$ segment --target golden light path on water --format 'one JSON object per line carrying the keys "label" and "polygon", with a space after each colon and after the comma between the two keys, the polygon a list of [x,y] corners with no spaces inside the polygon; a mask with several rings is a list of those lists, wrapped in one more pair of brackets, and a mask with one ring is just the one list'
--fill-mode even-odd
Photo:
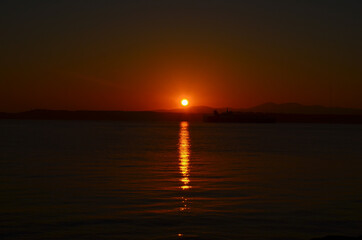
{"label": "golden light path on water", "polygon": [[[191,188],[189,175],[190,177],[190,139],[189,132],[188,128],[189,126],[188,122],[184,121],[180,123],[179,142],[179,167],[181,175],[182,176],[180,180],[181,184],[180,188],[184,191],[185,191]],[[179,209],[182,211],[188,210],[189,208],[187,203],[188,199],[186,197],[182,197],[182,207]]]}

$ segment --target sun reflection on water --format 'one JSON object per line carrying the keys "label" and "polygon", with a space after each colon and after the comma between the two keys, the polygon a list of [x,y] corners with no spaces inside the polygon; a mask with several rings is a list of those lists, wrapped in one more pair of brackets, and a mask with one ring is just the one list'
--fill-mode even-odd
{"label": "sun reflection on water", "polygon": [[[190,181],[190,139],[188,127],[189,126],[188,122],[184,121],[180,123],[179,142],[179,167],[180,171],[182,178],[181,176],[180,182],[182,183],[180,187],[183,190],[187,190],[191,188]],[[182,198],[182,206],[180,207],[180,211],[190,210],[189,209],[188,202],[188,198],[184,196]]]}
{"label": "sun reflection on water", "polygon": [[180,123],[179,144],[179,166],[182,177],[180,180],[181,181],[183,185],[181,187],[183,190],[191,188],[190,183],[189,175],[190,175],[189,163],[190,153],[190,143],[188,126],[188,122],[184,121]]}

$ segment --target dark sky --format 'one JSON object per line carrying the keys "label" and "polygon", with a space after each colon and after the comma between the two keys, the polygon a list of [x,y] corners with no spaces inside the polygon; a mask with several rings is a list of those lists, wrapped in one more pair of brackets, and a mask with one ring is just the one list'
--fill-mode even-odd
{"label": "dark sky", "polygon": [[86,0],[69,1],[53,0],[39,1],[1,0],[0,5],[0,65],[0,111],[20,111],[38,108],[75,110],[79,109],[100,110],[143,110],[178,107],[180,98],[189,98],[192,105],[247,107],[266,102],[296,102],[308,104],[362,108],[362,1],[331,0],[289,1],[254,0],[246,1],[161,0],[147,1],[132,0],[128,1]]}

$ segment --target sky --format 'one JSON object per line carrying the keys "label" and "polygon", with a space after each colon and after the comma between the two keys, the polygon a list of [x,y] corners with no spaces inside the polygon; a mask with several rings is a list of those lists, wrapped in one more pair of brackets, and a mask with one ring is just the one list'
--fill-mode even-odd
{"label": "sky", "polygon": [[297,102],[302,104],[362,108],[362,0],[327,0],[283,1],[255,0],[246,1],[232,0],[124,0],[120,1],[100,0],[79,0],[75,1],[49,0],[1,0],[0,5],[0,111],[14,112],[35,109],[98,110],[139,110],[170,109],[179,107],[181,98],[188,98],[191,105],[198,106],[245,108],[268,102],[282,103]]}

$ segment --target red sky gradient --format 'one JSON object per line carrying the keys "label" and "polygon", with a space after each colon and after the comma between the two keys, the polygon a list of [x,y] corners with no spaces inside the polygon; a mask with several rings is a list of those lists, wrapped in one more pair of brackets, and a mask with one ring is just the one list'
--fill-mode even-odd
{"label": "red sky gradient", "polygon": [[71,3],[67,2],[34,4],[25,1],[21,4],[4,1],[0,9],[3,20],[0,26],[4,36],[1,40],[0,111],[21,111],[35,109],[102,110],[140,110],[167,109],[179,107],[181,98],[188,98],[191,105],[203,105],[217,107],[249,107],[267,102],[293,102],[331,106],[362,108],[361,35],[358,26],[362,23],[359,3],[322,6],[318,3],[310,4],[260,1],[256,4],[233,1],[226,3],[222,1],[193,3],[188,1],[149,3],[143,1],[116,3],[87,2]]}

